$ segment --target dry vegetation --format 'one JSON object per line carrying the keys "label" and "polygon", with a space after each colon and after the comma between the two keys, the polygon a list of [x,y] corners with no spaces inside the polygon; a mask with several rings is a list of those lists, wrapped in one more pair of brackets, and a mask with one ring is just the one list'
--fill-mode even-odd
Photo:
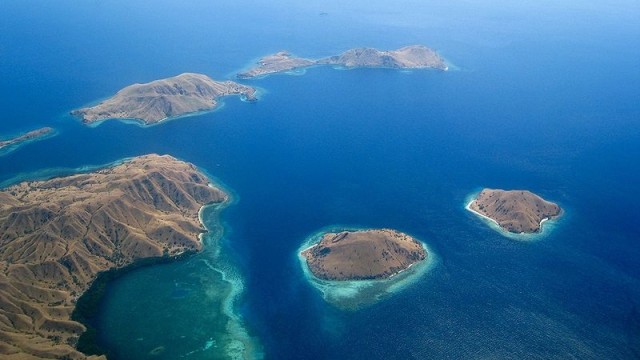
{"label": "dry vegetation", "polygon": [[16,145],[23,142],[35,139],[41,137],[45,136],[53,131],[53,129],[49,127],[44,127],[39,129],[31,131],[19,136],[13,138],[8,140],[0,141],[0,149],[7,146]]}
{"label": "dry vegetation", "polygon": [[318,60],[316,64],[325,64],[338,65],[350,68],[359,67],[375,67],[398,68],[408,69],[425,68],[433,68],[442,70],[446,70],[447,66],[442,58],[433,50],[421,45],[413,45],[390,51],[383,51],[372,48],[358,48],[349,50],[340,55],[330,57]]}
{"label": "dry vegetation", "polygon": [[413,45],[390,51],[383,51],[372,48],[361,48],[351,49],[339,55],[313,60],[295,57],[285,51],[266,56],[259,60],[256,67],[237,75],[240,78],[250,78],[288,71],[318,65],[336,65],[348,68],[367,67],[379,67],[401,69],[412,69],[431,68],[443,70],[448,70],[447,66],[443,59],[433,50],[421,45]]}
{"label": "dry vegetation", "polygon": [[198,219],[198,212],[204,204],[226,201],[226,194],[218,189],[208,186],[208,179],[192,165],[167,156],[149,155],[129,160],[123,164],[91,173],[51,179],[46,181],[24,182],[0,191],[0,359],[30,359],[53,358],[83,359],[87,357],[73,348],[78,338],[85,329],[83,325],[71,320],[71,315],[78,297],[87,290],[99,272],[128,265],[138,259],[178,254],[188,250],[199,250],[202,245],[198,237],[204,230]]}
{"label": "dry vegetation", "polygon": [[501,227],[510,232],[515,233],[532,233],[540,231],[540,222],[545,218],[550,219],[560,215],[560,207],[556,204],[549,202],[534,194],[525,190],[509,190],[511,191],[488,189],[483,189],[475,200],[471,203],[470,208],[496,221]]}
{"label": "dry vegetation", "polygon": [[413,264],[426,258],[427,253],[419,242],[406,234],[390,229],[382,229],[378,230],[354,231],[345,231],[337,233],[325,233],[319,243],[303,252],[312,273],[318,278],[328,280],[360,280],[388,278],[407,268]]}
{"label": "dry vegetation", "polygon": [[278,53],[266,56],[262,58],[258,61],[258,66],[247,71],[236,75],[240,78],[251,78],[276,73],[289,71],[314,65],[315,61],[303,58],[298,58],[285,51],[280,51]]}
{"label": "dry vegetation", "polygon": [[86,124],[109,119],[137,119],[142,121],[147,125],[156,123],[165,119],[179,116],[190,113],[214,109],[218,104],[218,98],[230,95],[240,95],[251,101],[255,100],[255,89],[230,81],[218,82],[203,74],[185,73],[174,77],[158,80],[143,84],[136,84],[128,86],[119,91],[112,97],[95,106],[72,111],[73,115],[80,116]]}

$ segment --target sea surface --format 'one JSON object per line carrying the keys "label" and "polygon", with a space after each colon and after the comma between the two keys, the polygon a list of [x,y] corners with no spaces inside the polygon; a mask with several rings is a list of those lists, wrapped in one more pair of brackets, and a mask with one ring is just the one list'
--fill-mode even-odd
{"label": "sea surface", "polygon": [[[525,359],[640,359],[640,6],[636,0],[588,1],[315,1],[70,1],[6,0],[0,6],[0,134],[13,134],[43,126],[56,127],[57,136],[24,146],[0,158],[0,183],[59,175],[149,153],[169,154],[198,165],[232,192],[234,201],[221,211],[206,210],[202,217],[212,229],[205,252],[184,261],[135,270],[111,284],[96,321],[102,347],[115,359],[220,359],[245,346],[256,359],[453,359],[496,358]],[[360,45],[390,49],[420,43],[438,50],[450,63],[450,71],[338,70],[327,67],[310,68],[300,75],[279,75],[241,82],[260,88],[259,101],[250,104],[231,97],[216,111],[147,128],[111,120],[91,129],[68,115],[68,111],[110,96],[124,86],[188,72],[202,72],[216,79],[228,79],[260,57],[283,49],[310,58],[332,55]],[[391,227],[417,237],[439,258],[436,265],[412,284],[377,303],[355,310],[343,310],[326,302],[306,278],[295,253],[308,236],[328,226]],[[503,236],[464,208],[468,196],[484,187],[530,190],[563,206],[564,216],[536,240],[518,241]]]}

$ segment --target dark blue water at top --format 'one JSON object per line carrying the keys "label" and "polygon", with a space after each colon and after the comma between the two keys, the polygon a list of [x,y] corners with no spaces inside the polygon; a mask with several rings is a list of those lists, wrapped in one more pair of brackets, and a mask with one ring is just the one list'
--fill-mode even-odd
{"label": "dark blue water at top", "polygon": [[[10,2],[0,5],[0,85],[1,133],[13,133],[44,125],[57,127],[59,136],[28,145],[0,159],[0,181],[46,169],[97,165],[144,153],[166,153],[196,163],[235,191],[238,202],[224,210],[225,243],[244,279],[245,291],[239,308],[251,333],[259,338],[269,359],[474,358],[637,358],[640,354],[640,227],[637,223],[640,174],[640,37],[638,4],[626,1],[607,5],[478,3],[450,5],[406,1],[393,6],[330,3],[222,4],[194,1],[187,4],[98,1],[81,4]],[[205,73],[217,79],[227,78],[259,56],[284,49],[309,58],[328,55],[361,45],[392,48],[420,42],[437,49],[458,68],[450,72],[367,69],[344,71],[315,67],[302,76],[277,76],[245,82],[263,89],[259,102],[251,104],[228,98],[220,111],[145,128],[110,121],[92,129],[65,115],[68,110],[110,95],[127,84],[148,81],[188,71]],[[347,313],[329,306],[304,280],[294,252],[307,235],[331,224],[397,228],[428,243],[440,260],[437,266],[413,286],[374,306]],[[560,204],[567,212],[548,236],[533,243],[517,243],[498,234],[462,208],[467,195],[483,187],[529,189]],[[196,261],[129,274],[113,287],[128,290],[148,277],[161,276],[173,286],[167,294],[175,302],[196,292],[171,280],[207,270]],[[106,334],[127,321],[120,302],[145,296],[133,294],[108,300],[103,315]],[[189,318],[188,324],[198,329],[198,311],[176,307],[166,313]]]}

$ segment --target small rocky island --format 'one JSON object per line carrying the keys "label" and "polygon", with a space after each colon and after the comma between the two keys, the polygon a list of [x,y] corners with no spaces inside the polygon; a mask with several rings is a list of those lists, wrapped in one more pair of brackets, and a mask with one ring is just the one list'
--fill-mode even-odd
{"label": "small rocky island", "polygon": [[275,73],[285,72],[307,67],[315,65],[315,61],[308,59],[295,57],[285,51],[280,51],[278,53],[266,56],[262,58],[258,61],[258,66],[237,75],[238,78],[251,78],[263,76]]}
{"label": "small rocky island", "polygon": [[317,278],[325,280],[362,280],[387,279],[405,270],[416,263],[425,260],[428,255],[421,243],[410,236],[395,230],[387,229],[369,230],[329,232],[321,236],[320,242],[301,252],[305,259],[310,270]]}
{"label": "small rocky island", "polygon": [[0,190],[0,359],[66,359],[105,358],[84,355],[74,348],[80,336],[86,329],[84,325],[71,319],[77,299],[88,289],[99,273],[107,270],[125,267],[141,259],[176,255],[203,248],[199,237],[205,230],[197,215],[204,205],[226,202],[227,194],[209,184],[209,180],[192,165],[168,156],[148,155],[135,158],[119,165],[89,173],[80,174],[43,181],[23,182]]}
{"label": "small rocky island", "polygon": [[376,67],[398,69],[422,69],[431,68],[446,71],[448,67],[443,59],[433,50],[423,45],[413,45],[390,51],[383,51],[373,48],[358,48],[349,50],[339,55],[313,60],[295,57],[284,51],[264,57],[258,62],[258,66],[239,74],[238,78],[251,78],[319,65],[330,65],[348,68]]}
{"label": "small rocky island", "polygon": [[144,125],[151,125],[167,119],[201,111],[206,111],[214,109],[218,106],[218,98],[236,94],[248,101],[256,101],[255,89],[232,81],[215,81],[203,74],[185,73],[174,77],[153,81],[149,83],[130,85],[120,90],[112,97],[95,106],[74,110],[70,114],[81,117],[85,125],[110,119],[133,119],[142,121]]}
{"label": "small rocky island", "polygon": [[543,222],[557,217],[561,214],[561,209],[557,204],[547,201],[537,195],[525,190],[517,190],[483,189],[474,200],[468,204],[468,209],[475,213],[485,217],[493,221],[503,229],[511,233],[536,233],[540,231]]}
{"label": "small rocky island", "polygon": [[49,127],[44,127],[39,129],[31,131],[19,136],[6,140],[0,142],[0,149],[11,146],[19,145],[24,142],[31,141],[45,137],[51,134],[54,130]]}

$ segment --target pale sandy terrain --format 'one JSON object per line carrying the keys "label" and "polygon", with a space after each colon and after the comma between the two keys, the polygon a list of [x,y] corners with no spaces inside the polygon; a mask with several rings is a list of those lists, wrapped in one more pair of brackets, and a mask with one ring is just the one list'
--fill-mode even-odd
{"label": "pale sandy terrain", "polygon": [[469,208],[493,220],[501,227],[507,231],[514,233],[532,233],[539,232],[541,227],[541,222],[545,219],[551,219],[558,216],[561,210],[558,205],[543,199],[537,195],[525,190],[512,190],[508,191],[497,189],[483,189],[473,201],[469,204]]}
{"label": "pale sandy terrain", "polygon": [[302,252],[312,273],[318,278],[328,280],[363,280],[388,278],[406,269],[416,262],[424,260],[428,255],[421,244],[409,235],[390,229],[346,231],[336,233],[327,233],[323,235],[320,242]]}
{"label": "pale sandy terrain", "polygon": [[70,113],[82,118],[85,124],[111,119],[136,119],[142,121],[146,126],[171,118],[196,112],[211,110],[218,106],[218,99],[224,96],[239,95],[250,101],[256,101],[255,89],[232,81],[215,81],[203,74],[185,73],[174,77],[153,81],[149,83],[130,85],[117,92],[114,96],[94,106],[75,110]]}
{"label": "pale sandy terrain", "polygon": [[167,156],[148,155],[135,158],[120,165],[90,173],[57,178],[45,181],[23,182],[0,191],[0,359],[86,359],[85,355],[75,350],[74,346],[86,327],[70,319],[77,298],[86,291],[100,272],[129,265],[138,259],[180,254],[186,251],[198,251],[202,246],[198,236],[204,231],[197,214],[204,204],[224,202],[228,196],[219,189],[209,186],[209,180],[192,165]]}

